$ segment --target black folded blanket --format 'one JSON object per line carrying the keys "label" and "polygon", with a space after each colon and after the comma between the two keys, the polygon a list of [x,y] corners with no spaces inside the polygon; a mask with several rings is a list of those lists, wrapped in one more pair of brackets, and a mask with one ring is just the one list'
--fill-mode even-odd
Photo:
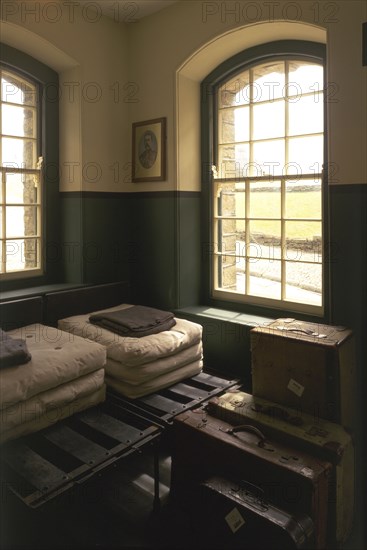
{"label": "black folded blanket", "polygon": [[16,366],[29,362],[31,359],[31,355],[28,350],[25,340],[13,338],[1,329],[0,330],[0,369],[9,367]]}
{"label": "black folded blanket", "polygon": [[176,323],[173,313],[145,306],[135,305],[131,307],[114,311],[92,314],[89,318],[90,322],[123,336],[136,337],[141,337],[161,332],[172,328]]}

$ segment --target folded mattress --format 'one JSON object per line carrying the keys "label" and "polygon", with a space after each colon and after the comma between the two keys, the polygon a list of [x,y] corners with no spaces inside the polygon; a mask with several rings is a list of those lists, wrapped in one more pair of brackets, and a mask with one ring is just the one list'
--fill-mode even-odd
{"label": "folded mattress", "polygon": [[199,359],[170,372],[158,376],[136,385],[106,375],[105,380],[107,385],[117,392],[129,398],[133,399],[141,397],[168,387],[180,381],[200,373],[203,368],[203,361]]}
{"label": "folded mattress", "polygon": [[[58,327],[62,330],[91,340],[107,347],[107,357],[121,363],[127,367],[137,366],[170,356],[201,342],[202,338],[202,326],[184,319],[175,318],[176,324],[169,330],[138,338],[122,336],[96,325],[92,324],[89,320],[89,316],[99,312],[92,312],[88,314],[74,316],[63,319],[58,322]],[[124,308],[132,307],[132,304],[122,304],[102,311],[115,311]]]}
{"label": "folded mattress", "polygon": [[51,327],[40,324],[34,324],[8,332],[11,337],[24,339],[32,359],[26,363],[1,369],[0,374],[0,443],[41,429],[105,399],[105,378],[106,349],[101,345]]}
{"label": "folded mattress", "polygon": [[202,341],[190,347],[178,352],[174,355],[151,361],[138,366],[127,366],[120,362],[107,358],[106,369],[106,376],[116,379],[131,385],[139,385],[154,379],[162,375],[176,370],[196,361],[201,360],[203,356],[202,351]]}
{"label": "folded mattress", "polygon": [[[0,412],[1,423],[0,438],[0,444],[10,440],[39,431],[79,412],[89,408],[105,401],[106,393],[106,385],[103,383],[96,389],[90,392],[78,391],[78,381],[74,381],[64,385],[62,388],[57,388],[44,393],[38,403],[38,396],[25,402],[18,408],[14,406],[10,409],[5,409]],[[93,375],[85,375],[88,377]]]}
{"label": "folded mattress", "polygon": [[0,372],[0,410],[27,400],[45,391],[50,390],[94,371],[104,368],[106,360],[106,351],[103,346],[58,329],[40,324],[34,324],[8,332],[12,337],[25,339],[32,360],[24,364],[3,369]]}

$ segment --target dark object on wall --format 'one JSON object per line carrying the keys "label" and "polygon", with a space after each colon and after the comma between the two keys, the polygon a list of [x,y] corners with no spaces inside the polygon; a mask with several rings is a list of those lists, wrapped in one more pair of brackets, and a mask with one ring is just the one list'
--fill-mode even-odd
{"label": "dark object on wall", "polygon": [[367,66],[367,22],[364,22],[362,25],[362,64],[363,66]]}
{"label": "dark object on wall", "polygon": [[196,409],[179,415],[173,419],[173,435],[171,491],[172,498],[182,506],[190,508],[197,485],[212,476],[229,477],[244,480],[261,488],[264,492],[264,498],[280,508],[294,514],[302,513],[310,516],[315,526],[315,548],[325,548],[328,528],[328,512],[329,478],[333,466],[328,462],[316,459],[305,453],[264,438],[260,431],[252,426],[235,426],[207,414],[204,409]]}
{"label": "dark object on wall", "polygon": [[305,322],[286,318],[277,320],[264,327],[257,327],[251,330],[251,339],[252,393],[256,396],[312,415],[316,418],[320,417],[342,425],[349,430],[353,430],[354,424],[353,404],[355,400],[355,343],[352,331],[344,327]]}
{"label": "dark object on wall", "polygon": [[132,128],[132,182],[145,182],[164,181],[166,178],[166,118],[156,119],[133,123]]}

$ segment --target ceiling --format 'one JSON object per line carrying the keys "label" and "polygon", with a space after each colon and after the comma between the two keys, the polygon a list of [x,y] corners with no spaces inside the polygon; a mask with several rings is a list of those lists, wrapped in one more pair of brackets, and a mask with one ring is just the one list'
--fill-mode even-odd
{"label": "ceiling", "polygon": [[103,14],[117,21],[128,23],[132,23],[142,18],[158,11],[178,1],[179,0],[103,0],[90,2],[90,0],[79,0],[78,3],[82,5],[85,4],[89,4],[91,10],[93,5],[97,4]]}

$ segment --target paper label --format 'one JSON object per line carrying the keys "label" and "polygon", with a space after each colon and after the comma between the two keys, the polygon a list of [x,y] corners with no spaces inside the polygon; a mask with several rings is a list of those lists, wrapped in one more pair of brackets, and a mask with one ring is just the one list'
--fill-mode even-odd
{"label": "paper label", "polygon": [[232,511],[225,516],[225,519],[230,528],[233,533],[237,532],[245,523],[244,519],[240,513],[237,508],[233,508]]}
{"label": "paper label", "polygon": [[304,391],[304,386],[303,386],[293,379],[290,379],[287,388],[299,397],[301,397]]}

